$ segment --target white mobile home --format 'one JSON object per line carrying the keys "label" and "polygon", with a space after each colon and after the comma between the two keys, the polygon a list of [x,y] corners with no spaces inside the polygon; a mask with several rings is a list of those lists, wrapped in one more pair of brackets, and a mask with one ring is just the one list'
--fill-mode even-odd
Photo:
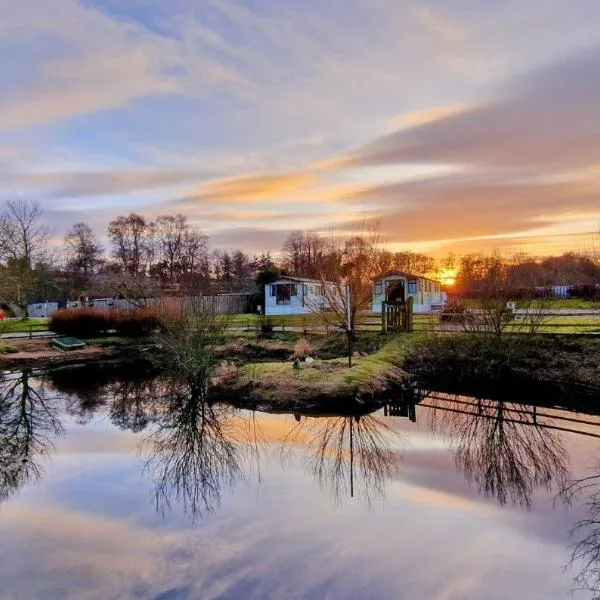
{"label": "white mobile home", "polygon": [[285,276],[270,284],[265,286],[264,315],[293,315],[313,313],[322,310],[328,310],[327,291],[324,287],[338,286],[338,284],[303,278],[289,276]]}
{"label": "white mobile home", "polygon": [[376,278],[373,285],[373,293],[372,308],[373,312],[382,312],[382,302],[405,302],[409,297],[413,297],[413,312],[428,312],[443,308],[447,300],[447,294],[441,290],[441,283],[431,279],[398,271],[389,271]]}

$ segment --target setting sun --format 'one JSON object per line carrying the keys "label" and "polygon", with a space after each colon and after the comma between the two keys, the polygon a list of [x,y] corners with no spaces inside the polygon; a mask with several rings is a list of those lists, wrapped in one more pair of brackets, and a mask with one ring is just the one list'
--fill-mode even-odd
{"label": "setting sun", "polygon": [[452,286],[455,284],[457,275],[457,268],[444,268],[439,271],[437,278],[444,286]]}

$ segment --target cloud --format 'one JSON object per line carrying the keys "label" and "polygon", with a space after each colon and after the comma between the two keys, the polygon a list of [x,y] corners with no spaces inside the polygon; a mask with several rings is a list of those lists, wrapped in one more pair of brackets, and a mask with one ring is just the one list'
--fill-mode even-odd
{"label": "cloud", "polygon": [[237,247],[242,248],[250,252],[262,252],[268,250],[280,250],[285,240],[289,234],[290,230],[267,229],[265,228],[237,227],[239,228],[224,229],[213,232],[210,236],[211,245],[220,248],[233,248]]}
{"label": "cloud", "polygon": [[364,146],[356,153],[354,161],[357,165],[430,162],[475,165],[486,167],[530,167],[543,172],[584,166],[600,161],[600,122],[597,104],[600,93],[600,79],[596,75],[600,70],[600,47],[595,47],[570,58],[514,79],[498,90],[498,97],[485,104],[390,134]]}
{"label": "cloud", "polygon": [[232,67],[204,55],[187,56],[185,44],[175,38],[161,35],[134,21],[118,20],[76,0],[22,0],[4,11],[0,29],[0,51],[11,56],[13,67],[4,74],[0,89],[0,128],[16,129],[125,106],[136,100],[150,96],[180,94],[188,91],[192,81],[194,92],[201,92],[236,80],[241,85],[242,79]]}
{"label": "cloud", "polygon": [[120,195],[142,190],[153,189],[181,184],[200,179],[203,174],[198,172],[173,170],[167,171],[148,169],[132,169],[134,170],[78,172],[55,171],[28,173],[13,173],[4,177],[1,184],[6,189],[22,188],[37,192],[44,192],[45,198],[71,198],[101,195]]}
{"label": "cloud", "polygon": [[[305,188],[314,182],[316,177],[308,173],[288,173],[286,174],[260,175],[242,176],[211,182],[203,186],[195,197],[204,201],[230,203],[254,203],[258,201],[280,200],[287,195],[295,193]],[[186,200],[193,200],[194,196]]]}
{"label": "cloud", "polygon": [[506,234],[522,240],[530,235],[550,234],[549,228],[561,224],[567,214],[575,214],[581,219],[592,216],[598,209],[598,196],[600,192],[600,183],[589,182],[586,187],[572,181],[556,183],[526,182],[514,183],[491,179],[481,176],[472,179],[466,176],[452,176],[392,185],[373,187],[359,192],[354,196],[372,207],[372,218],[380,221],[383,235],[393,242],[419,242],[440,240],[445,246],[453,240],[478,239],[488,236],[499,238]]}

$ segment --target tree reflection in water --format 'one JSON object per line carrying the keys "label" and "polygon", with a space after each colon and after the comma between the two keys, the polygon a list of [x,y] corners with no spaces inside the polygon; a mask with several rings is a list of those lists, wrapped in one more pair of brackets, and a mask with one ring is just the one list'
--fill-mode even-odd
{"label": "tree reflection in water", "polygon": [[567,455],[559,435],[546,428],[546,422],[536,414],[535,408],[525,405],[493,400],[476,400],[472,401],[458,396],[431,394],[422,405],[432,409],[430,423],[433,430],[447,434],[455,450],[455,463],[468,481],[473,483],[482,495],[495,498],[501,505],[511,502],[529,509],[535,489],[541,488],[550,491],[554,484],[561,486],[568,476]]}
{"label": "tree reflection in water", "polygon": [[180,504],[187,515],[194,519],[199,518],[219,505],[223,486],[232,486],[244,477],[241,465],[242,452],[247,446],[242,437],[236,410],[230,406],[222,404],[208,404],[200,390],[181,383],[167,383],[162,400],[164,408],[156,423],[156,428],[144,441],[143,446],[149,449],[150,455],[145,468],[155,483],[155,498],[157,509],[163,512],[170,509],[174,502]]}
{"label": "tree reflection in water", "polygon": [[380,419],[371,414],[351,416],[309,417],[296,416],[297,423],[284,438],[283,443],[284,454],[289,454],[290,450],[299,445],[304,447],[308,454],[307,463],[320,489],[331,495],[337,504],[345,497],[353,497],[357,494],[370,503],[377,497],[383,497],[387,481],[392,478],[398,469],[398,458],[392,443],[393,438],[397,438],[399,434],[388,426]]}
{"label": "tree reflection in water", "polygon": [[31,382],[32,376],[30,371],[26,370],[19,373],[6,373],[0,381],[0,502],[17,492],[28,483],[38,481],[43,471],[39,456],[47,454],[53,447],[53,439],[63,434],[63,430],[60,421],[57,417],[57,409],[54,399],[47,397],[43,387],[34,387]]}
{"label": "tree reflection in water", "polygon": [[577,574],[574,579],[575,589],[594,593],[593,600],[600,600],[600,460],[598,460],[590,475],[580,479],[570,480],[561,491],[561,499],[568,504],[581,500],[584,496],[586,516],[576,524],[571,533],[574,543],[568,568],[577,569]]}

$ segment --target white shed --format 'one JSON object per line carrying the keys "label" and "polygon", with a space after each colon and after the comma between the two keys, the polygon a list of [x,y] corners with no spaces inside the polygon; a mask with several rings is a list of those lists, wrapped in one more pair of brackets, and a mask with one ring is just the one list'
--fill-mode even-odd
{"label": "white shed", "polygon": [[406,301],[409,296],[413,298],[413,312],[427,312],[443,308],[447,301],[447,294],[441,290],[441,283],[431,279],[398,271],[389,271],[376,278],[374,282],[372,308],[373,312],[381,312],[383,301]]}
{"label": "white shed", "polygon": [[327,294],[323,286],[337,286],[338,284],[311,279],[289,276],[285,276],[272,283],[265,286],[265,315],[293,315],[314,313],[320,310],[326,310],[330,307],[327,298]]}
{"label": "white shed", "polygon": [[56,302],[40,302],[40,303],[27,304],[27,316],[33,318],[46,318],[52,316],[59,308],[59,304]]}

